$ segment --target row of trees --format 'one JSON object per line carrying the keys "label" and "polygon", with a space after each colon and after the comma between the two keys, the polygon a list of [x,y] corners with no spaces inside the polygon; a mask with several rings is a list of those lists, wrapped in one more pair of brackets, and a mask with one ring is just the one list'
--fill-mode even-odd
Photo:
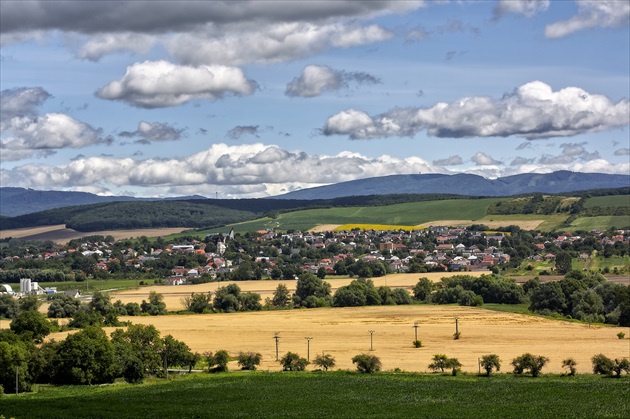
{"label": "row of trees", "polygon": [[0,380],[5,392],[15,391],[17,382],[18,391],[29,391],[34,383],[72,384],[95,384],[110,383],[120,377],[131,383],[139,383],[148,375],[162,375],[171,367],[186,368],[190,371],[201,359],[200,355],[192,352],[185,343],[174,339],[170,334],[161,339],[160,332],[152,325],[129,325],[126,330],[116,329],[109,338],[99,326],[88,326],[59,342],[53,341],[37,345],[33,333],[13,326],[15,319],[11,326],[11,330],[0,333]]}

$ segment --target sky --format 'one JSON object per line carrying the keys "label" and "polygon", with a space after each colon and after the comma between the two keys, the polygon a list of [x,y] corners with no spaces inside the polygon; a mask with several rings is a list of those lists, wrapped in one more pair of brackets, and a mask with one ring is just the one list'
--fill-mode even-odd
{"label": "sky", "polygon": [[223,198],[268,197],[299,189],[369,177],[424,173],[470,173],[492,178],[532,172],[546,173],[558,170],[630,174],[630,0],[376,1],[24,1],[0,1],[0,185],[45,190],[62,190],[145,197],[198,195]]}

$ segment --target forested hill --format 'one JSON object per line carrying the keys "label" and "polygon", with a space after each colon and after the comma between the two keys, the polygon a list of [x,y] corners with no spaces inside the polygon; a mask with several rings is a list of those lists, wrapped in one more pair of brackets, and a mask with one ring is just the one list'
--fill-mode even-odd
{"label": "forested hill", "polygon": [[66,207],[13,217],[0,217],[0,230],[50,225],[64,224],[69,228],[84,232],[106,230],[173,227],[208,228],[254,219],[266,214],[271,216],[275,213],[299,209],[323,207],[356,206],[374,206],[419,201],[466,198],[466,196],[443,194],[425,194],[421,195],[383,195],[348,197],[326,200],[246,199],[203,199],[172,201],[136,202],[115,202]]}
{"label": "forested hill", "polygon": [[43,211],[50,209],[81,205],[112,202],[137,201],[176,200],[206,199],[205,197],[199,196],[193,196],[169,198],[138,198],[127,196],[101,196],[85,192],[63,191],[46,191],[12,187],[0,187],[0,216],[16,216]]}
{"label": "forested hill", "polygon": [[630,176],[595,173],[579,173],[567,171],[558,171],[553,173],[543,174],[532,173],[515,175],[496,179],[488,179],[477,175],[467,174],[456,174],[452,175],[438,174],[424,174],[396,175],[362,179],[295,191],[276,197],[282,199],[329,199],[344,196],[398,193],[396,194],[439,193],[446,192],[456,194],[475,196],[507,196],[536,193],[557,194],[604,188],[618,188],[630,186]]}

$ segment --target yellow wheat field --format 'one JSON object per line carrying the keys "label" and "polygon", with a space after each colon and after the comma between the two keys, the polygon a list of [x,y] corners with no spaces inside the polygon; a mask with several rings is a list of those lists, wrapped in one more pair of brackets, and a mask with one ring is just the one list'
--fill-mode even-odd
{"label": "yellow wheat field", "polygon": [[[305,337],[310,337],[310,358],[323,352],[329,353],[336,358],[338,369],[354,369],[350,358],[360,353],[370,353],[370,337],[369,330],[373,330],[373,353],[381,359],[384,370],[427,371],[432,356],[439,353],[460,359],[464,371],[473,373],[478,371],[477,359],[485,354],[496,353],[502,358],[502,372],[511,372],[509,363],[513,358],[526,352],[549,357],[550,362],[543,372],[562,373],[561,361],[572,356],[577,362],[578,373],[591,373],[591,356],[600,353],[615,359],[630,356],[630,339],[620,340],[616,335],[620,330],[630,336],[630,328],[591,326],[516,314],[496,312],[479,308],[451,306],[414,305],[343,308],[331,308],[202,315],[179,315],[123,318],[139,324],[154,324],[164,336],[170,334],[188,344],[192,350],[200,353],[225,349],[233,356],[242,351],[253,351],[263,354],[261,370],[280,370],[279,364],[275,362],[275,332],[279,333],[279,356],[291,351],[307,357],[307,342]],[[424,348],[412,348],[414,322],[418,322],[418,338],[423,342]],[[459,320],[460,340],[453,340],[456,316]],[[50,338],[63,339],[66,334],[56,334]],[[237,370],[236,362],[229,366]]]}
{"label": "yellow wheat field", "polygon": [[[261,295],[262,303],[267,298],[272,298],[273,293],[279,284],[284,284],[291,292],[295,291],[297,280],[261,280],[259,281],[241,281],[215,282],[203,284],[174,286],[164,285],[145,287],[111,294],[113,301],[120,299],[124,303],[132,302],[141,303],[143,299],[148,300],[149,292],[154,291],[163,294],[168,311],[179,311],[185,309],[181,299],[194,293],[200,293],[214,292],[219,288],[233,283],[238,285],[243,292],[255,292]],[[419,277],[426,277],[435,282],[439,282],[441,278],[461,274],[456,272],[450,273],[443,273],[405,274],[395,274],[372,279],[376,287],[387,286],[394,288],[405,288],[410,290],[418,281]],[[338,288],[349,284],[354,278],[335,278],[324,280],[331,284],[333,293]],[[485,272],[467,272],[466,275],[478,276],[489,273]]]}

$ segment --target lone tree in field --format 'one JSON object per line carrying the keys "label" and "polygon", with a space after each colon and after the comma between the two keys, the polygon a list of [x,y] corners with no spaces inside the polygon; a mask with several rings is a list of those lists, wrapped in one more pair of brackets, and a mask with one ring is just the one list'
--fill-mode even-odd
{"label": "lone tree in field", "polygon": [[542,356],[536,356],[529,353],[526,353],[522,355],[513,359],[512,364],[514,368],[514,374],[521,374],[525,371],[529,371],[533,377],[538,377],[543,367],[549,362],[549,358]]}
{"label": "lone tree in field", "polygon": [[570,357],[562,361],[562,367],[568,369],[568,371],[567,375],[570,376],[574,376],[576,373],[576,368],[575,368],[577,364],[575,360],[574,359]]}
{"label": "lone tree in field", "polygon": [[364,354],[359,354],[352,358],[352,362],[357,365],[357,370],[362,373],[373,373],[381,370],[382,365],[380,359],[374,355]]}
{"label": "lone tree in field", "polygon": [[297,353],[287,352],[285,356],[280,359],[279,361],[283,368],[283,371],[304,371],[309,362],[306,358],[301,358]]}
{"label": "lone tree in field", "polygon": [[446,362],[445,368],[453,370],[452,371],[452,375],[455,376],[461,371],[462,364],[459,362],[457,358],[448,358]]}
{"label": "lone tree in field", "polygon": [[215,354],[209,353],[204,354],[206,358],[209,372],[228,372],[228,363],[230,359],[228,352],[224,350],[218,350]]}
{"label": "lone tree in field", "polygon": [[428,368],[434,371],[434,372],[438,372],[438,370],[443,373],[446,368],[448,368],[447,363],[449,358],[446,355],[442,354],[435,354],[432,359],[432,363],[428,365]]}
{"label": "lone tree in field", "polygon": [[335,365],[335,358],[331,356],[333,355],[327,354],[323,354],[321,355],[317,355],[313,363],[317,366],[323,369],[324,371],[328,371],[328,369],[333,368]]}
{"label": "lone tree in field", "polygon": [[482,368],[486,371],[486,376],[490,376],[493,369],[500,371],[501,364],[499,356],[495,354],[490,354],[482,356],[480,364]]}
{"label": "lone tree in field", "polygon": [[615,375],[615,377],[619,378],[624,370],[626,374],[630,374],[630,362],[627,358],[623,358],[621,359],[615,359],[613,362],[613,369],[612,369]]}
{"label": "lone tree in field", "polygon": [[242,370],[256,370],[256,366],[260,365],[261,360],[263,356],[259,353],[247,352],[249,353],[240,353],[238,357],[238,363]]}
{"label": "lone tree in field", "polygon": [[609,358],[602,354],[599,354],[592,357],[592,361],[593,371],[594,374],[608,375],[612,375],[613,367],[614,366],[613,361]]}

